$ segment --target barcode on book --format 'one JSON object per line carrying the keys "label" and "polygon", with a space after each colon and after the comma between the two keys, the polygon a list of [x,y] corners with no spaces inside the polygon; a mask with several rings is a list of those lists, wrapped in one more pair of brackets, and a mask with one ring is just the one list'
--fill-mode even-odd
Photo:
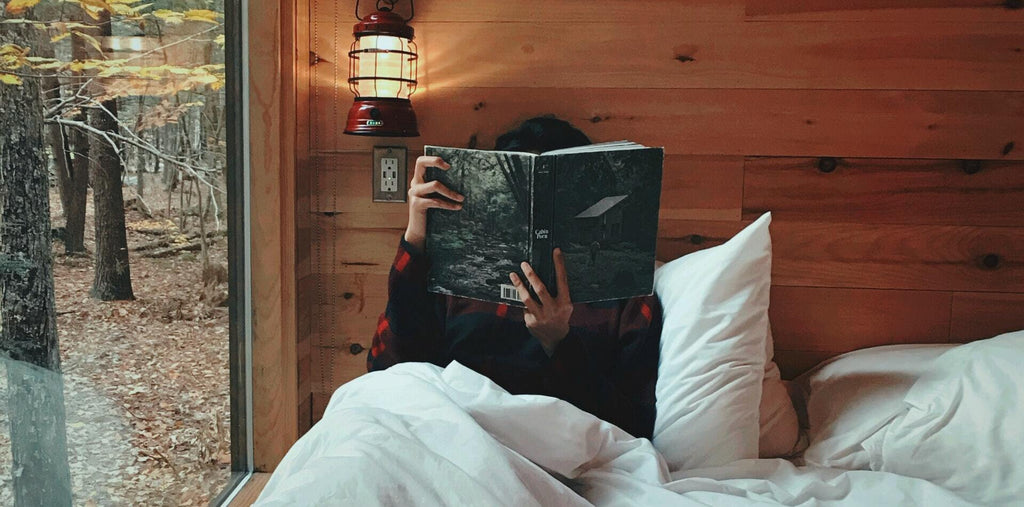
{"label": "barcode on book", "polygon": [[515,301],[519,301],[520,299],[518,294],[518,290],[512,285],[505,284],[501,284],[500,287],[501,294],[501,298]]}

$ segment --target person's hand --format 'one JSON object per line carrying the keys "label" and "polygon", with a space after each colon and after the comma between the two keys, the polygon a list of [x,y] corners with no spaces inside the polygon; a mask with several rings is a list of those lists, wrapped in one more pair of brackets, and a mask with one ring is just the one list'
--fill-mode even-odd
{"label": "person's hand", "polygon": [[405,240],[422,251],[425,245],[427,208],[437,208],[449,210],[458,210],[462,208],[463,196],[452,190],[439,181],[424,182],[424,175],[427,167],[437,167],[447,171],[451,166],[439,157],[433,156],[421,156],[416,159],[414,174],[408,192],[409,218],[408,224],[405,234]]}
{"label": "person's hand", "polygon": [[508,276],[518,291],[521,300],[525,305],[524,321],[529,331],[541,344],[547,354],[551,356],[558,344],[568,333],[570,328],[569,323],[573,308],[569,292],[568,280],[564,264],[564,257],[561,249],[557,248],[553,251],[553,256],[557,286],[557,296],[552,296],[531,266],[526,262],[521,263],[521,267],[526,277],[537,296],[538,301],[532,297],[520,277],[514,272]]}

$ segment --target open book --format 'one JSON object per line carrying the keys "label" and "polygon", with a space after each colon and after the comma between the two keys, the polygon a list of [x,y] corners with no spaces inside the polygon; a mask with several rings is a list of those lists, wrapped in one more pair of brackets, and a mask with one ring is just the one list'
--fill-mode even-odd
{"label": "open book", "polygon": [[528,261],[553,295],[557,293],[552,250],[558,246],[564,253],[571,300],[576,303],[625,298],[652,294],[663,158],[663,148],[650,148],[624,140],[547,152],[540,154],[425,146],[425,155],[442,157],[451,169],[427,168],[425,181],[438,180],[465,197],[461,211],[428,209],[426,249],[432,263],[428,279],[428,291],[520,306],[520,299],[509,279],[509,272],[517,272],[525,282],[519,263]]}

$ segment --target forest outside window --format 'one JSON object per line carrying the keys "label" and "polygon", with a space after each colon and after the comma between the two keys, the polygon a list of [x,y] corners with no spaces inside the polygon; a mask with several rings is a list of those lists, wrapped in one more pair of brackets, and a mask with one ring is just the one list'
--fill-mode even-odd
{"label": "forest outside window", "polygon": [[240,110],[241,6],[238,0],[73,1],[12,0],[0,3],[0,130],[0,284],[0,505],[202,505],[216,500],[249,469],[243,370],[247,329],[244,307],[244,186]]}

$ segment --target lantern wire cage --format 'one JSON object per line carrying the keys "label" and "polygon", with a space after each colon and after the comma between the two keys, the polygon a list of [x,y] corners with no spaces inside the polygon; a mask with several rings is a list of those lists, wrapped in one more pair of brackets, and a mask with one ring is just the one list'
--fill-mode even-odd
{"label": "lantern wire cage", "polygon": [[376,10],[360,18],[359,0],[357,0],[355,14],[359,21],[353,28],[354,41],[349,48],[349,88],[356,98],[349,112],[345,133],[352,135],[366,135],[406,137],[419,135],[410,98],[417,89],[418,63],[418,47],[413,41],[414,29],[406,23],[413,18],[413,1],[409,0],[410,14],[407,19],[393,10],[399,0],[375,0]]}
{"label": "lantern wire cage", "polygon": [[[417,87],[418,58],[417,47],[413,41],[398,37],[366,35],[358,38],[352,43],[349,53],[349,88],[356,97],[382,97],[407,98],[415,92]],[[382,67],[391,67],[391,65],[382,65],[382,60],[391,57],[392,54],[404,59],[403,64],[399,66],[398,76],[381,75]],[[401,49],[376,47],[384,37],[391,39],[396,39]],[[372,90],[361,89],[360,84],[367,81],[372,83]],[[385,90],[381,90],[382,81],[399,84],[395,86],[388,86]],[[361,47],[363,39],[371,39],[374,43],[367,47]],[[368,72],[368,67],[362,64],[371,58],[372,72]],[[403,94],[403,87],[407,93]]]}

